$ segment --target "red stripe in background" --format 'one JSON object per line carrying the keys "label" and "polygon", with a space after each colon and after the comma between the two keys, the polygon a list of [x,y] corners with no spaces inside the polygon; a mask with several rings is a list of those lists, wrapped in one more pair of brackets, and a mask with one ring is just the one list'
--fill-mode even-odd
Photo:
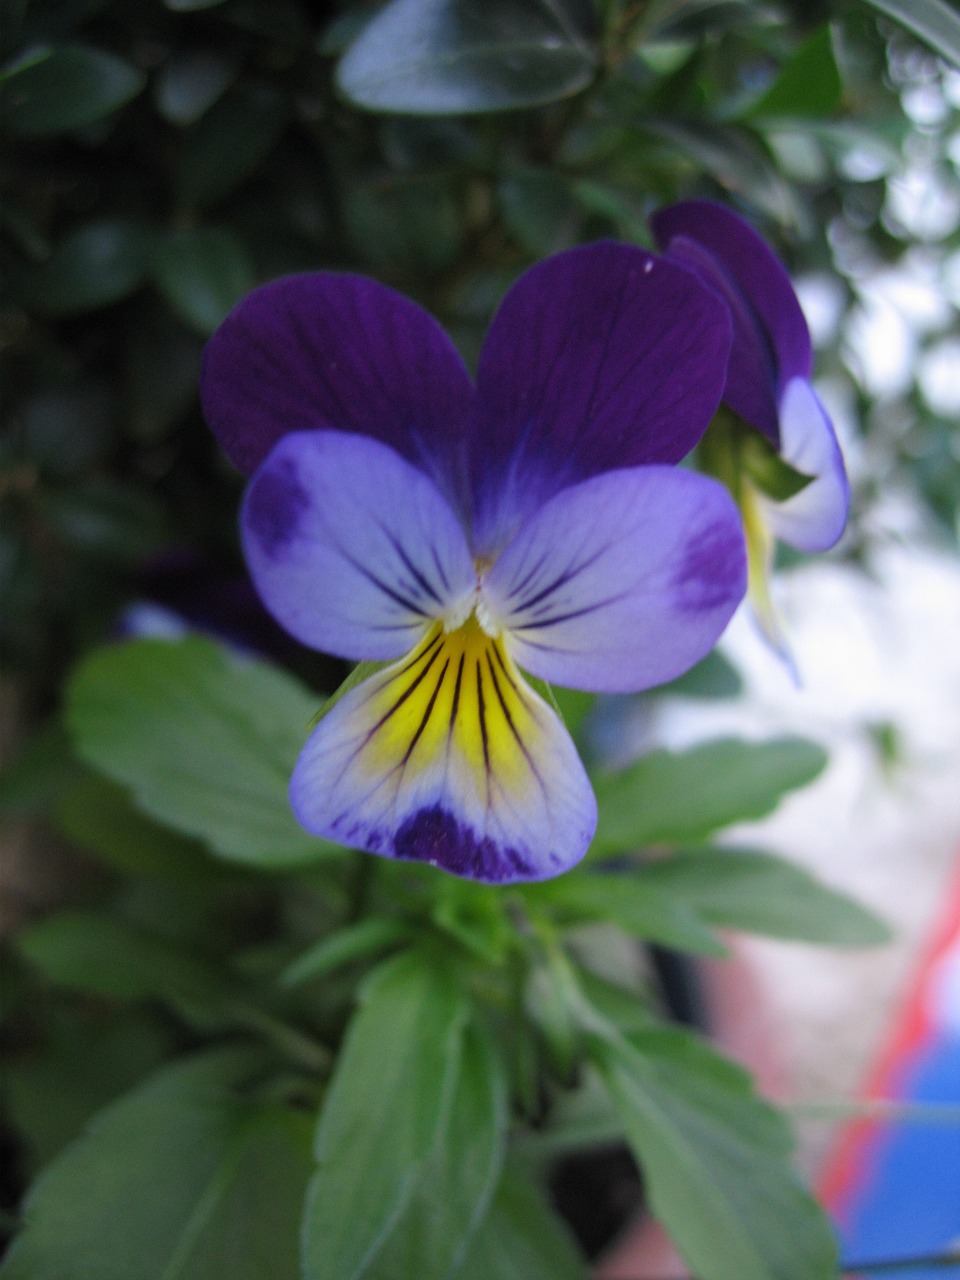
{"label": "red stripe in background", "polygon": [[[930,1036],[932,1031],[927,994],[930,976],[937,963],[960,940],[960,861],[958,873],[947,895],[947,907],[923,951],[900,1016],[889,1041],[868,1077],[862,1096],[866,1101],[898,1099],[898,1080],[918,1049]],[[821,1201],[837,1218],[842,1218],[853,1193],[860,1184],[869,1164],[872,1149],[883,1130],[884,1121],[865,1117],[845,1125],[837,1138],[818,1181],[818,1194]]]}

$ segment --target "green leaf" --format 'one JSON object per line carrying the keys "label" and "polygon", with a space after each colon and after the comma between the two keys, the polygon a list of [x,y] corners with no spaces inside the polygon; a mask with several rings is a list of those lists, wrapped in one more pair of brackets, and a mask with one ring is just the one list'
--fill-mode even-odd
{"label": "green leaf", "polygon": [[145,84],[144,74],[127,62],[104,51],[80,45],[62,45],[31,50],[15,64],[7,67],[0,77],[0,111],[6,128],[14,135],[35,136],[55,134],[80,128],[99,120],[137,96]]}
{"label": "green leaf", "polygon": [[116,409],[114,398],[102,385],[75,378],[63,382],[52,380],[41,387],[18,406],[19,443],[24,456],[34,462],[46,479],[76,481],[108,457],[113,443]]}
{"label": "green leaf", "polygon": [[524,1011],[527,1019],[542,1042],[552,1075],[568,1082],[574,1078],[580,1052],[580,1030],[570,1006],[566,974],[562,966],[552,962],[549,956],[530,965],[524,989]]}
{"label": "green leaf", "polygon": [[725,738],[676,753],[664,750],[655,751],[619,773],[598,776],[594,780],[599,809],[598,830],[592,846],[594,853],[620,852],[659,843],[695,842],[731,823],[762,818],[771,812],[786,793],[812,781],[826,765],[827,756],[818,745],[798,738],[778,738],[760,744]]}
{"label": "green leaf", "polygon": [[529,1172],[508,1169],[499,1186],[490,1209],[472,1241],[464,1262],[454,1273],[455,1280],[545,1280],[587,1280],[587,1269],[566,1226],[548,1205],[542,1193],[531,1181]]}
{"label": "green leaf", "polygon": [[256,1062],[246,1053],[222,1051],[176,1064],[96,1116],[85,1135],[66,1149],[37,1183],[25,1206],[25,1226],[0,1270],[2,1280],[232,1280],[298,1280],[297,1219],[309,1168],[309,1119],[302,1114],[282,1107],[252,1104],[234,1091]]}
{"label": "green leaf", "polygon": [[557,687],[547,686],[542,682],[531,682],[547,690],[543,695],[558,713],[563,723],[574,740],[582,747],[583,732],[588,718],[597,701],[597,696],[593,693]]}
{"label": "green leaf", "polygon": [[710,924],[778,938],[849,947],[874,946],[890,941],[890,931],[883,921],[849,897],[821,883],[802,868],[782,858],[752,850],[735,850],[721,847],[700,852],[682,852],[648,863],[638,875],[640,880],[675,904],[678,899]]}
{"label": "green leaf", "polygon": [[224,0],[164,0],[165,6],[169,9],[175,12],[189,12],[203,10],[212,8],[224,3]]}
{"label": "green leaf", "polygon": [[792,53],[769,88],[749,108],[747,114],[752,118],[824,117],[833,114],[840,106],[843,88],[834,53],[830,28],[826,25],[813,34]]}
{"label": "green leaf", "polygon": [[56,247],[50,257],[37,264],[21,264],[10,272],[13,288],[27,306],[52,315],[69,314],[95,309],[125,298],[142,284],[146,276],[150,247],[150,230],[142,223],[126,219],[106,218],[91,222],[69,233]]}
{"label": "green leaf", "polygon": [[733,698],[742,692],[743,682],[737,670],[719,650],[715,649],[704,659],[675,680],[657,689],[657,693],[707,699]]}
{"label": "green leaf", "polygon": [[501,181],[498,188],[498,199],[505,226],[524,250],[538,256],[548,255],[568,246],[575,240],[579,222],[577,202],[569,180],[562,174],[546,169],[524,168],[508,173]]}
{"label": "green leaf", "polygon": [[152,443],[165,437],[196,402],[202,343],[194,334],[186,331],[182,325],[159,300],[148,298],[142,315],[131,326],[128,338],[125,373],[126,408],[125,421],[130,435],[140,442]]}
{"label": "green leaf", "polygon": [[314,35],[311,26],[310,10],[306,9],[299,0],[232,0],[224,15],[225,20],[231,25],[263,42],[286,58],[295,50],[307,50]]}
{"label": "green leaf", "polygon": [[317,52],[324,57],[337,57],[343,54],[348,47],[371,18],[371,13],[361,10],[350,9],[331,19],[323,28],[317,46]]}
{"label": "green leaf", "polygon": [[159,112],[171,123],[181,126],[195,124],[235,81],[239,68],[237,62],[231,58],[198,49],[188,49],[174,54],[160,69],[154,83],[154,94]]}
{"label": "green leaf", "polygon": [[[110,0],[58,0],[56,5],[37,4],[30,0],[6,0],[4,9],[11,3],[25,13],[23,36],[25,42],[31,50],[38,48],[46,49],[48,45],[58,44],[94,18],[109,4]],[[2,16],[6,19],[7,15],[5,11]]]}
{"label": "green leaf", "polygon": [[[601,1018],[613,1023],[622,1034],[651,1029],[656,1025],[656,1019],[650,1005],[644,996],[643,985],[638,986],[636,975],[620,973],[620,981],[602,977],[580,964],[577,969],[573,1005],[579,1000],[578,992],[585,996],[588,1004]],[[627,983],[633,985],[622,985],[625,979]]]}
{"label": "green leaf", "polygon": [[[519,1130],[514,1137],[514,1151],[528,1163],[528,1168],[543,1170],[549,1167],[548,1162],[583,1153],[587,1149],[623,1143],[623,1129],[601,1077],[594,1069],[579,1070],[573,1089],[552,1090],[549,1109],[536,1125]],[[622,992],[623,998],[632,1011],[639,1003],[636,993]],[[622,1034],[630,1030],[629,1024],[618,1024]],[[654,1020],[648,1013],[645,1026],[649,1026]]]}
{"label": "green leaf", "polygon": [[652,1213],[664,1226],[699,1280],[836,1280],[837,1245],[827,1218],[801,1184],[787,1161],[791,1134],[781,1116],[753,1093],[748,1074],[715,1054],[687,1032],[673,1029],[635,1033],[630,1040],[594,1038],[590,1051],[605,1080],[642,1171]]}
{"label": "green leaf", "polygon": [[502,964],[516,935],[505,906],[504,897],[495,887],[452,877],[443,877],[433,890],[434,899],[429,916],[437,928],[447,933],[486,964],[493,965]]}
{"label": "green leaf", "polygon": [[9,818],[34,813],[43,813],[51,808],[82,771],[72,752],[69,740],[60,721],[56,719],[38,728],[21,747],[18,753],[0,775],[0,817]]}
{"label": "green leaf", "polygon": [[640,210],[640,202],[631,199],[611,185],[587,179],[580,179],[573,185],[574,194],[585,211],[612,224],[620,236],[646,247],[650,245],[650,233]]}
{"label": "green leaf", "polygon": [[336,931],[309,949],[282,973],[281,982],[288,987],[321,977],[344,965],[366,959],[411,938],[411,929],[402,922],[378,917],[370,917]]}
{"label": "green leaf", "polygon": [[701,39],[705,36],[757,22],[754,0],[661,0],[653,5],[648,37],[664,43],[669,50],[673,43]]}
{"label": "green leaf", "polygon": [[22,255],[32,261],[41,261],[51,253],[51,247],[47,233],[41,226],[35,213],[26,209],[20,199],[8,195],[0,207],[0,226],[5,234],[9,236],[10,242]]}
{"label": "green leaf", "polygon": [[73,487],[44,490],[37,504],[50,524],[71,547],[91,558],[120,565],[139,564],[143,558],[159,550],[165,535],[163,506],[152,492],[128,483],[104,476]]}
{"label": "green leaf", "polygon": [[525,891],[527,896],[546,902],[574,922],[599,920],[616,925],[635,936],[660,945],[701,954],[722,956],[727,953],[725,947],[692,907],[663,891],[643,874],[633,871],[598,873],[578,871],[556,880],[532,886]]}
{"label": "green leaf", "polygon": [[172,1004],[191,1022],[208,1028],[235,1025],[231,995],[225,984],[207,966],[136,926],[106,915],[77,910],[54,914],[18,934],[18,949],[55,984],[82,993],[115,1000],[139,1002],[157,998]]}
{"label": "green leaf", "polygon": [[286,97],[271,85],[240,86],[219,100],[185,136],[179,164],[177,188],[181,201],[189,206],[204,207],[217,203],[258,170],[284,132],[290,117],[290,108]]}
{"label": "green leaf", "polygon": [[399,1277],[444,1277],[456,1271],[489,1207],[502,1168],[508,1118],[508,1101],[505,1075],[487,1034],[472,1024],[466,1028],[458,1077],[449,1110],[430,1155],[425,1163],[409,1205],[365,1276],[372,1280],[395,1280]]}
{"label": "green leaf", "polygon": [[355,182],[345,194],[343,212],[351,241],[374,268],[386,271],[395,270],[398,261],[420,275],[429,275],[443,270],[456,260],[462,245],[461,215],[454,186],[447,175],[425,174],[384,181]]}
{"label": "green leaf", "polygon": [[327,1049],[251,1000],[237,982],[195,956],[125,920],[80,910],[61,912],[22,932],[18,939],[22,954],[40,968],[51,981],[70,990],[111,1000],[138,1003],[157,1001],[170,1005],[185,1022],[204,1031],[246,1029],[264,1038],[297,1064],[313,1071],[326,1066],[329,1056]]}
{"label": "green leaf", "polygon": [[367,23],[338,66],[337,81],[342,92],[357,105],[373,110],[428,114],[477,112],[535,106],[567,97],[588,86],[597,71],[598,58],[587,40],[556,4],[540,3],[535,0],[392,0]]}
{"label": "green leaf", "polygon": [[11,1045],[5,1056],[3,1086],[5,1115],[24,1148],[27,1175],[32,1176],[78,1136],[93,1114],[130,1089],[171,1055],[176,1028],[158,1012],[92,1002],[46,1001],[42,1025],[23,1044]]}
{"label": "green leaf", "polygon": [[172,231],[157,245],[153,257],[153,276],[157,286],[175,313],[187,324],[203,335],[211,334],[241,298],[254,287],[256,281],[252,262],[245,246],[236,234],[228,228],[205,227]]}
{"label": "green leaf", "polygon": [[960,14],[943,0],[866,0],[873,8],[893,19],[955,65],[960,67]]}
{"label": "green leaf", "polygon": [[644,120],[642,126],[645,132],[660,140],[689,160],[695,173],[707,173],[734,197],[745,200],[781,225],[798,226],[804,220],[798,194],[792,183],[784,178],[775,159],[755,135],[739,125],[716,124],[700,118],[695,121],[661,118]]}
{"label": "green leaf", "polygon": [[407,952],[382,964],[363,987],[360,1007],[350,1024],[322,1110],[314,1147],[318,1165],[308,1192],[302,1233],[304,1280],[355,1280],[365,1273],[413,1198],[422,1170],[439,1136],[459,1076],[462,1034],[467,1015],[465,997],[448,966],[419,952]]}
{"label": "green leaf", "polygon": [[80,756],[112,779],[129,787],[139,808],[178,831],[202,839],[218,854],[240,862],[272,868],[304,864],[340,851],[339,847],[309,836],[299,828],[288,806],[288,779],[305,738],[315,699],[290,677],[262,662],[235,657],[206,639],[192,637],[184,641],[141,640],[93,651],[76,670],[67,692],[67,721]]}
{"label": "green leaf", "polygon": [[144,876],[193,887],[218,882],[224,874],[223,864],[214,862],[204,845],[150,819],[136,809],[124,789],[98,776],[89,776],[78,782],[63,795],[56,813],[58,827],[72,842],[99,855],[113,867],[129,875]]}
{"label": "green leaf", "polygon": [[740,442],[740,461],[745,473],[760,491],[776,501],[785,501],[803,491],[813,481],[813,476],[801,472],[786,462],[769,441],[758,432],[747,430]]}
{"label": "green leaf", "polygon": [[334,692],[322,704],[311,719],[310,728],[314,728],[333,709],[340,699],[366,679],[382,669],[388,664],[383,661],[364,660],[358,663]]}

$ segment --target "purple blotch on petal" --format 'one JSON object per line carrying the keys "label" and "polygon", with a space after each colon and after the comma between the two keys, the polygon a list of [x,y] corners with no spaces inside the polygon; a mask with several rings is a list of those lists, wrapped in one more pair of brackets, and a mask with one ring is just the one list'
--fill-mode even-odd
{"label": "purple blotch on petal", "polygon": [[462,529],[453,511],[427,476],[382,443],[356,434],[312,431],[286,434],[277,444],[250,484],[241,519],[243,550],[256,588],[268,610],[296,638],[314,648],[356,660],[393,660],[417,643],[428,623],[472,591],[477,577]]}
{"label": "purple blotch on petal", "polygon": [[246,520],[250,531],[256,536],[263,551],[273,559],[295,538],[302,517],[309,507],[311,499],[300,484],[296,468],[289,459],[280,459],[272,469],[262,471],[252,483],[246,504]]}
{"label": "purple blotch on petal", "polygon": [[562,686],[613,693],[637,691],[673,678],[704,656],[720,636],[746,588],[742,529],[736,506],[727,490],[717,481],[687,469],[665,466],[646,466],[609,472],[563,490],[536,512],[483,579],[484,602],[496,624],[506,632],[513,660],[533,675]]}
{"label": "purple blotch on petal", "polygon": [[474,831],[441,806],[437,805],[413,813],[397,831],[394,841],[395,856],[403,860],[420,861],[439,866],[456,875],[493,883],[540,877],[543,871],[525,858],[518,850],[501,846],[488,836],[478,839]]}
{"label": "purple blotch on petal", "polygon": [[698,532],[688,545],[684,558],[678,568],[674,581],[676,590],[675,603],[678,608],[696,613],[716,608],[744,589],[743,538],[738,526],[734,526],[728,521],[719,521]]}

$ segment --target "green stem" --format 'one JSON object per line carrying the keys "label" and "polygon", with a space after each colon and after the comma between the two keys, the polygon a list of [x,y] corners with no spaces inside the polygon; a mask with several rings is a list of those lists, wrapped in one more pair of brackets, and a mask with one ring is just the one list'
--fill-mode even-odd
{"label": "green stem", "polygon": [[328,1048],[280,1019],[256,1007],[237,1002],[231,1009],[237,1023],[257,1033],[274,1045],[285,1056],[313,1074],[328,1072],[332,1061],[332,1054]]}

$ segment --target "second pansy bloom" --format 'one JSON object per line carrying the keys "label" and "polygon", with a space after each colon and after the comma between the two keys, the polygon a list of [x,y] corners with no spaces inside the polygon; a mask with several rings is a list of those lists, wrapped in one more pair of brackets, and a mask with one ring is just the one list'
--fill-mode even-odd
{"label": "second pansy bloom", "polygon": [[565,871],[585,853],[597,821],[592,789],[565,726],[520,672],[583,690],[636,691],[672,679],[708,653],[746,590],[743,537],[735,504],[717,481],[674,466],[697,444],[718,405],[727,377],[732,325],[727,304],[688,269],[634,248],[603,243],[568,251],[529,270],[507,295],[491,325],[473,383],[452,343],[428,313],[379,283],[351,275],[319,274],[286,278],[260,288],[237,307],[208,345],[203,372],[204,409],[226,452],[251,477],[242,516],[244,550],[257,588],[271,612],[297,639],[333,655],[388,664],[342,696],[312,732],[291,778],[291,804],[307,830],[374,853],[434,863],[456,874],[491,882],[539,879]]}
{"label": "second pansy bloom", "polygon": [[[722,401],[740,422],[717,421],[717,467],[735,492],[742,511],[750,561],[750,596],[757,619],[774,647],[790,660],[768,592],[775,538],[808,553],[826,550],[838,541],[846,524],[850,487],[832,423],[811,384],[812,348],[808,327],[787,272],[766,242],[739,215],[711,201],[689,201],[660,210],[652,219],[653,231],[667,258],[691,269],[728,304],[733,324],[733,341]],[[765,446],[805,482],[794,492],[786,492],[772,493],[751,477],[751,461],[770,474],[763,455]],[[739,457],[724,456],[725,444]]]}

